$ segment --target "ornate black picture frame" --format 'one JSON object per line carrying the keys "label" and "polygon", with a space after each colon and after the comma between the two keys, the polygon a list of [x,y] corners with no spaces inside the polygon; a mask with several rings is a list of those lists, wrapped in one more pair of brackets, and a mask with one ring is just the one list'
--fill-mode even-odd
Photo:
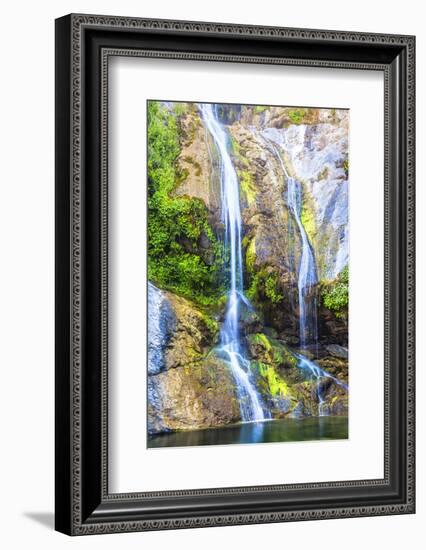
{"label": "ornate black picture frame", "polygon": [[[56,20],[56,462],[56,530],[75,535],[366,516],[415,513],[414,405],[414,267],[415,103],[415,37],[407,36],[160,20],[73,14]],[[274,64],[382,71],[384,75],[385,163],[384,201],[385,213],[385,296],[384,479],[340,482],[118,494],[108,493],[107,442],[108,429],[107,278],[107,195],[108,189],[107,148],[108,99],[107,92],[108,58],[116,55],[161,58]]]}

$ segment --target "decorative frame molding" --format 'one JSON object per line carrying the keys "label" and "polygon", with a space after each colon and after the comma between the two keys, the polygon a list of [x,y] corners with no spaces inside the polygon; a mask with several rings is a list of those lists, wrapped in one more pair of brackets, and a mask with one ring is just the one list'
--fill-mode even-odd
{"label": "decorative frame molding", "polygon": [[[56,21],[56,329],[56,529],[72,535],[134,531],[410,513],[414,513],[414,321],[414,272],[415,38],[407,36],[160,20],[84,15],[69,15]],[[108,302],[108,146],[108,58],[116,55],[247,63],[264,63],[383,71],[385,80],[385,390],[384,479],[372,480],[148,493],[108,494],[107,442],[108,366],[107,340]],[[188,499],[187,511],[179,512],[173,508],[173,498]],[[207,513],[203,508],[214,503],[217,510]],[[322,491],[330,503],[321,502],[318,496]]]}

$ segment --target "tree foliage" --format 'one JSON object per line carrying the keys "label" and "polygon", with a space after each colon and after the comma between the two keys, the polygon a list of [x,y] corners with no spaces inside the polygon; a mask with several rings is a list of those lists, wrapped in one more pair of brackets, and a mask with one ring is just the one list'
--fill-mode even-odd
{"label": "tree foliage", "polygon": [[321,293],[322,301],[325,307],[339,316],[348,308],[349,298],[349,270],[347,265],[340,273],[335,281],[328,283],[324,283],[322,286]]}
{"label": "tree foliage", "polygon": [[260,303],[266,301],[275,304],[282,302],[284,295],[280,293],[278,275],[274,272],[270,272],[267,268],[263,268],[258,271],[251,273],[251,283],[249,288],[247,291],[247,296],[249,299]]}
{"label": "tree foliage", "polygon": [[[208,221],[207,207],[201,199],[183,196],[173,196],[173,190],[183,177],[178,171],[176,161],[180,151],[179,140],[179,125],[175,114],[171,113],[157,101],[149,101],[148,106],[148,278],[163,288],[168,289],[206,306],[214,304],[221,293],[220,261],[222,252],[221,247]],[[209,254],[204,257],[200,254],[200,238],[209,243]]]}

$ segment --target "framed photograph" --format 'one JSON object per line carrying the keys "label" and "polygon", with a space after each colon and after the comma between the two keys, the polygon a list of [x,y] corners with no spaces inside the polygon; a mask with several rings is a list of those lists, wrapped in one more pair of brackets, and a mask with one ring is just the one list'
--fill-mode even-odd
{"label": "framed photograph", "polygon": [[73,535],[414,513],[414,330],[415,38],[407,36],[71,14],[56,21],[56,530]]}

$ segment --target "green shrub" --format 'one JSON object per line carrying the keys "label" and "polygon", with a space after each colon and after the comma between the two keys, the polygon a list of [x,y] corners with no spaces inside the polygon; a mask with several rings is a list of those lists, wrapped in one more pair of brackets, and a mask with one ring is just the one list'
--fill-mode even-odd
{"label": "green shrub", "polygon": [[347,265],[334,281],[322,284],[321,291],[321,296],[323,304],[326,308],[334,312],[336,316],[340,316],[347,310],[349,301],[349,270]]}
{"label": "green shrub", "polygon": [[268,301],[273,304],[278,304],[283,300],[284,296],[279,291],[278,280],[278,276],[276,272],[269,273],[266,269],[262,269],[252,274],[250,287],[247,292],[247,297],[251,300],[260,302],[266,299]]}
{"label": "green shrub", "polygon": [[303,119],[307,113],[307,109],[301,108],[299,109],[293,109],[289,110],[288,115],[290,119],[293,124],[301,124],[303,121]]}
{"label": "green shrub", "polygon": [[256,198],[256,192],[254,184],[250,172],[243,170],[239,170],[238,173],[239,180],[241,191],[243,192],[244,196],[247,201],[248,206],[251,206],[255,202]]}
{"label": "green shrub", "polygon": [[[175,116],[157,102],[152,100],[148,104],[148,278],[159,286],[191,299],[201,305],[208,306],[215,305],[223,292],[221,261],[223,254],[222,247],[208,222],[208,214],[206,206],[201,199],[181,196],[173,196],[172,192],[186,175],[177,172],[176,161],[180,150],[179,143],[179,127]],[[202,236],[208,239],[213,256],[213,261],[206,262],[200,252],[199,241]]]}

